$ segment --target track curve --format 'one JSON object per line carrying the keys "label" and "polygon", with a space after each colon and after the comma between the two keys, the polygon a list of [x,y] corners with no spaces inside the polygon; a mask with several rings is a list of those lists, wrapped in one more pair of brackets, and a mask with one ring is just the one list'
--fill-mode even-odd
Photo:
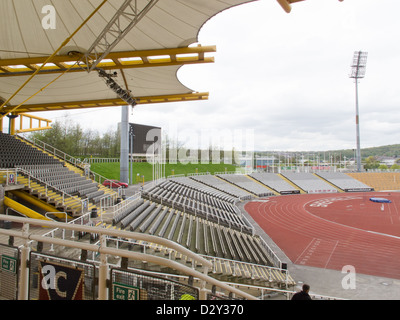
{"label": "track curve", "polygon": [[285,253],[293,263],[303,265],[329,269],[340,270],[345,266],[350,265],[359,273],[400,279],[400,216],[395,203],[400,203],[400,194],[387,195],[395,200],[387,207],[386,212],[382,211],[380,206],[370,209],[369,196],[376,196],[376,193],[357,193],[341,194],[324,194],[290,195],[267,198],[265,202],[256,201],[247,203],[245,209],[261,227]]}

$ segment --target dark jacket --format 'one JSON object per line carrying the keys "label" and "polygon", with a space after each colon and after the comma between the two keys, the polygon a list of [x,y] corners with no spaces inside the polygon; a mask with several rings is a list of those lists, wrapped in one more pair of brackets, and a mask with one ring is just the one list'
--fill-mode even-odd
{"label": "dark jacket", "polygon": [[300,292],[295,293],[292,298],[291,300],[312,300],[308,293],[304,291],[300,291]]}

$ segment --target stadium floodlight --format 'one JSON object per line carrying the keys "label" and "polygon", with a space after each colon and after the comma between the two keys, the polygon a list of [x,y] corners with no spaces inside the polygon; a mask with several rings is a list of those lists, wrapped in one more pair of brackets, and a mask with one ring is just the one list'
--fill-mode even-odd
{"label": "stadium floodlight", "polygon": [[97,71],[100,77],[104,78],[107,86],[117,94],[117,96],[127,103],[129,105],[133,107],[137,104],[137,99],[134,98],[129,91],[124,89],[120,87],[118,83],[111,78],[118,76],[116,72],[112,73],[114,74],[109,74],[103,70],[99,68],[96,68]]}
{"label": "stadium floodlight", "polygon": [[357,171],[360,172],[361,170],[361,162],[360,139],[359,115],[358,91],[358,80],[365,77],[367,57],[368,53],[360,51],[354,52],[353,61],[351,68],[351,73],[349,77],[355,79],[355,83],[356,105],[356,141],[357,147],[356,151]]}

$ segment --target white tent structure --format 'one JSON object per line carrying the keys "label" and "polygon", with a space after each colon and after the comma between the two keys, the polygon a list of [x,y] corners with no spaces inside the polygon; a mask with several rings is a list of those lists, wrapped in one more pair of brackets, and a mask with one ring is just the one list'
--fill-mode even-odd
{"label": "white tent structure", "polygon": [[[208,93],[197,92],[187,87],[177,79],[177,70],[185,64],[199,64],[213,62],[213,58],[206,54],[216,50],[215,46],[204,46],[197,44],[199,31],[205,22],[222,11],[255,0],[33,0],[1,0],[0,5],[2,16],[0,23],[0,131],[3,131],[3,118],[9,117],[11,133],[49,128],[47,120],[46,127],[34,127],[16,129],[15,120],[20,115],[27,117],[26,112],[46,111],[169,102],[208,99]],[[290,3],[303,0],[276,0],[286,11],[290,13]]]}

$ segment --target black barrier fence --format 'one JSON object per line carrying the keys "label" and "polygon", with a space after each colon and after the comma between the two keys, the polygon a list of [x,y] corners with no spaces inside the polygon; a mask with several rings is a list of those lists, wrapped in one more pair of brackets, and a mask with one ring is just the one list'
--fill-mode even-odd
{"label": "black barrier fence", "polygon": [[110,277],[111,281],[110,300],[199,300],[199,290],[187,284],[161,277],[138,271],[120,269],[112,268]]}

